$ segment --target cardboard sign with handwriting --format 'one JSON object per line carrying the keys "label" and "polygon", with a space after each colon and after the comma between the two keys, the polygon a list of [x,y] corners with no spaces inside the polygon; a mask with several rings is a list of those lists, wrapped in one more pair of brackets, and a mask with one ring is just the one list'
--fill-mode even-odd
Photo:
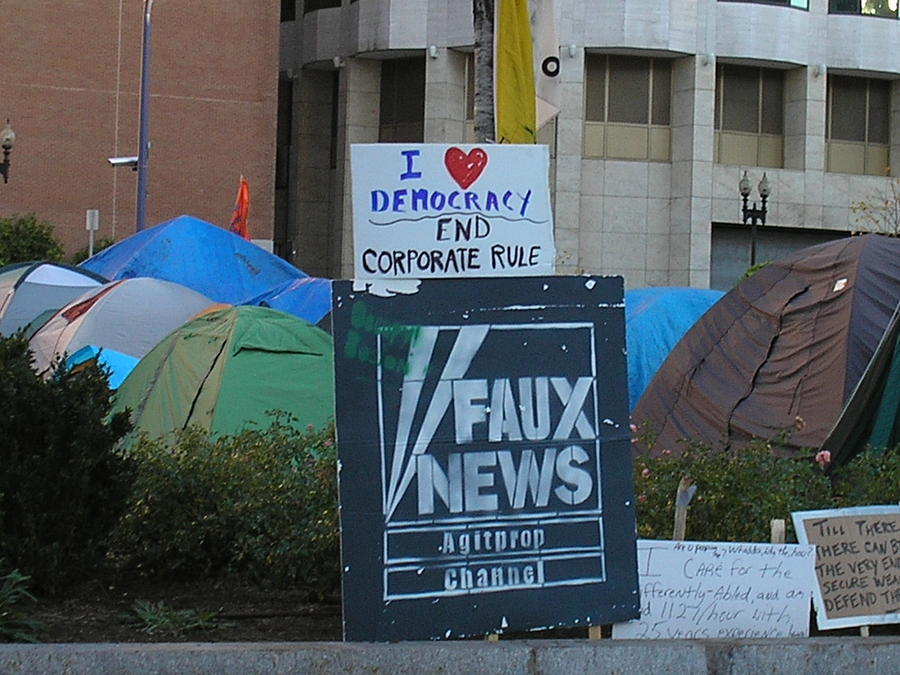
{"label": "cardboard sign with handwriting", "polygon": [[887,505],[797,512],[792,515],[799,542],[816,545],[816,574],[818,582],[814,598],[819,629],[830,629],[873,624],[900,623],[900,506]]}
{"label": "cardboard sign with handwriting", "polygon": [[684,639],[695,638],[807,637],[809,632],[809,608],[814,582],[813,573],[814,547],[788,544],[638,540],[638,567],[642,615],[636,620],[614,624],[612,638]]}
{"label": "cardboard sign with handwriting", "polygon": [[352,144],[351,151],[354,245],[354,276],[358,279],[409,279],[553,275],[555,271],[554,227],[549,189],[549,152],[546,145],[508,145],[384,144]]}

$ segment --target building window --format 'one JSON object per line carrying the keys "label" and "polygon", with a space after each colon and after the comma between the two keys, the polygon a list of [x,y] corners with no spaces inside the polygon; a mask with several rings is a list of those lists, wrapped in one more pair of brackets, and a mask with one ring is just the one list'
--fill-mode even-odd
{"label": "building window", "polygon": [[829,0],[829,13],[840,14],[857,14],[886,17],[898,18],[898,0]]}
{"label": "building window", "polygon": [[586,95],[584,156],[612,159],[628,159],[652,161],[668,161],[671,155],[670,148],[671,132],[670,123],[671,65],[668,60],[621,56],[588,54],[586,60]]}
{"label": "building window", "polygon": [[341,6],[341,0],[304,0],[304,13],[328,8],[339,7]]}
{"label": "building window", "polygon": [[280,19],[281,22],[294,21],[296,17],[296,0],[281,0]]}
{"label": "building window", "polygon": [[743,165],[769,167],[783,167],[784,126],[784,72],[779,70],[723,64],[718,64],[716,76],[715,140],[715,162],[722,164]]}
{"label": "building window", "polygon": [[788,6],[801,9],[808,10],[808,0],[720,0],[718,1],[741,2],[746,2],[756,4],[778,5],[783,6]]}
{"label": "building window", "polygon": [[827,170],[833,172],[873,175],[886,175],[889,167],[890,111],[890,81],[828,75],[826,124]]}
{"label": "building window", "polygon": [[379,142],[423,142],[424,137],[425,69],[424,57],[383,60],[381,68]]}

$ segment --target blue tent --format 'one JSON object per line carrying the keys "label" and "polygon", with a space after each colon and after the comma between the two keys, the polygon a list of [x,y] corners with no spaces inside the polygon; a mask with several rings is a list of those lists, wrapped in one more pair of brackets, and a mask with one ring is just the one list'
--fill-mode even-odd
{"label": "blue tent", "polygon": [[716,290],[675,287],[650,287],[625,291],[625,308],[629,403],[629,409],[633,410],[645,389],[663,362],[684,334],[724,293]]}
{"label": "blue tent", "polygon": [[233,304],[239,304],[276,286],[308,276],[305,273],[278,257],[226,230],[188,215],[182,215],[131,236],[100,252],[82,263],[82,267],[112,280],[140,277],[148,277],[175,282],[197,291],[218,302]]}
{"label": "blue tent", "polygon": [[243,303],[247,305],[257,305],[269,307],[292,314],[313,324],[318,324],[331,312],[331,280],[317,277],[306,277],[283,283]]}
{"label": "blue tent", "polygon": [[116,390],[119,386],[138,363],[138,358],[114,350],[90,345],[86,345],[78,350],[66,359],[66,365],[70,369],[90,360],[95,360],[109,371],[109,387]]}

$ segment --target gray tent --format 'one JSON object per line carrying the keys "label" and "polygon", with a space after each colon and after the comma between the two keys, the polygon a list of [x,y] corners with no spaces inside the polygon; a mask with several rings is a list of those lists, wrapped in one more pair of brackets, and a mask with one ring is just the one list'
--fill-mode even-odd
{"label": "gray tent", "polygon": [[0,335],[10,335],[23,328],[49,310],[57,310],[89,290],[107,282],[105,278],[92,272],[61,263],[49,261],[19,263],[0,268]]}
{"label": "gray tent", "polygon": [[214,303],[204,295],[174,282],[139,277],[109,283],[90,291],[63,308],[45,323],[30,339],[36,369],[45,370],[55,358],[66,353],[70,354],[87,345],[111,349],[140,359],[168,334]]}

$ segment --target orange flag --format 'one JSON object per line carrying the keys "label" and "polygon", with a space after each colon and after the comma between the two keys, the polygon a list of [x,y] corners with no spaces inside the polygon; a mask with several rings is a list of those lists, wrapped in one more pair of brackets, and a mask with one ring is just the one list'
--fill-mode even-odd
{"label": "orange flag", "polygon": [[240,236],[246,240],[250,240],[250,235],[248,225],[249,203],[249,185],[245,178],[241,176],[237,195],[230,224],[230,231]]}

